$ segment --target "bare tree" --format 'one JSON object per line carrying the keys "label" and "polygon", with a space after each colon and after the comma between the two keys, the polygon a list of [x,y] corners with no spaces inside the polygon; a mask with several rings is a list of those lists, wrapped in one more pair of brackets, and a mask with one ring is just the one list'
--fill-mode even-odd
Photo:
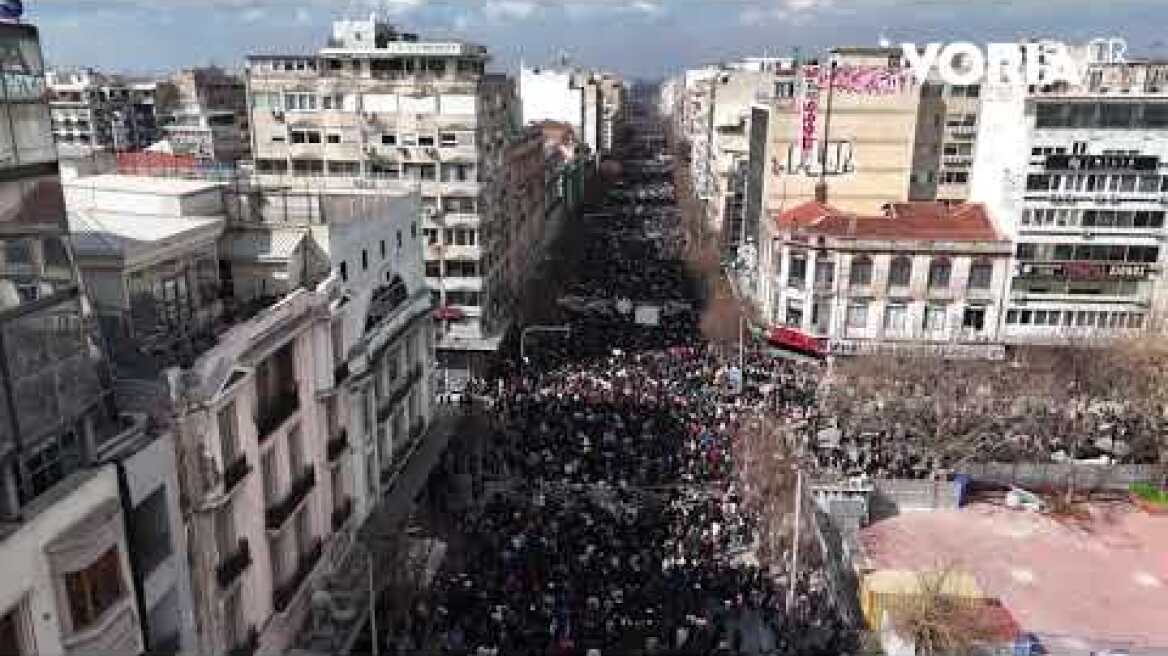
{"label": "bare tree", "polygon": [[975,654],[978,645],[994,640],[998,631],[984,611],[986,607],[983,600],[957,595],[952,582],[956,572],[947,566],[933,571],[920,572],[917,576],[918,588],[907,599],[905,603],[890,610],[893,623],[900,634],[913,642],[917,654],[921,656],[961,656]]}

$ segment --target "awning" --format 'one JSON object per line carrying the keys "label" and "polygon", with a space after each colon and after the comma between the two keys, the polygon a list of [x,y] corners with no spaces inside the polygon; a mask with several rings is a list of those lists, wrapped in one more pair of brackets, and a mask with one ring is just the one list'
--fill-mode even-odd
{"label": "awning", "polygon": [[465,318],[465,313],[461,310],[457,308],[446,306],[445,306],[434,309],[433,314],[434,318],[438,320],[459,320]]}

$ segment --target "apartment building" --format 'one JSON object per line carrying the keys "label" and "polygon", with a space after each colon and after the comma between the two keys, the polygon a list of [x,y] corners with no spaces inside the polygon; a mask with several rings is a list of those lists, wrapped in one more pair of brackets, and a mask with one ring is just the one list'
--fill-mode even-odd
{"label": "apartment building", "polygon": [[1002,337],[1009,342],[1052,342],[1098,336],[1116,336],[1142,330],[1159,320],[1165,308],[1165,216],[1168,200],[1168,63],[1134,60],[1126,64],[1089,63],[1083,85],[1046,88],[1007,87],[982,96],[970,198],[986,203],[1006,234],[1015,241],[1015,262],[1005,313]]}
{"label": "apartment building", "polygon": [[161,132],[170,153],[192,156],[201,161],[229,163],[248,158],[250,154],[246,85],[241,76],[214,67],[183,70],[171,76],[168,83],[173,89],[159,109]]}
{"label": "apartment building", "polygon": [[424,217],[420,229],[445,236],[452,231],[459,258],[437,259],[440,250],[428,250],[427,280],[442,311],[437,349],[449,368],[466,373],[477,367],[482,355],[497,349],[510,318],[499,268],[505,266],[505,253],[492,251],[500,241],[484,239],[484,233],[496,233],[490,223],[503,220],[503,167],[507,142],[519,136],[518,108],[513,83],[505,77],[483,72],[489,57],[484,46],[456,41],[425,40],[374,19],[335,22],[328,45],[311,56],[256,55],[249,58],[248,73],[257,184],[415,191],[421,194]]}
{"label": "apartment building", "polygon": [[176,88],[166,82],[136,80],[114,75],[106,75],[92,69],[48,71],[46,77],[54,138],[59,145],[86,148],[102,148],[116,151],[144,149],[159,140],[158,105],[171,102]]}
{"label": "apartment building", "polygon": [[612,151],[615,136],[624,120],[626,96],[623,80],[615,73],[567,67],[562,62],[560,67],[531,67],[521,64],[518,91],[521,104],[521,116],[524,124],[546,121],[562,122],[571,125],[578,136],[598,158]]}
{"label": "apartment building", "polygon": [[19,54],[7,62],[2,76],[7,93],[0,106],[10,130],[0,139],[4,230],[0,284],[0,343],[3,353],[0,435],[0,558],[4,563],[5,584],[0,589],[0,644],[8,654],[139,653],[146,649],[172,649],[189,633],[187,593],[181,581],[186,561],[183,534],[176,522],[179,497],[170,443],[157,436],[141,414],[120,412],[95,325],[89,319],[69,239],[37,28],[31,24],[1,23],[0,37],[6,52]]}
{"label": "apartment building", "polygon": [[1000,303],[1010,275],[1011,243],[994,226],[984,207],[975,203],[950,206],[936,202],[888,204],[881,214],[864,215],[847,212],[822,203],[809,201],[775,215],[768,223],[768,238],[761,249],[760,282],[763,314],[770,323],[791,327],[828,341],[832,353],[847,354],[907,344],[937,344],[951,350],[986,356],[998,338]]}
{"label": "apartment building", "polygon": [[363,575],[356,595],[352,584],[354,560],[356,530],[375,515],[408,513],[418,490],[397,480],[425,481],[446,446],[429,443],[432,362],[431,299],[423,274],[417,196],[357,190],[305,194],[209,181],[99,174],[69,181],[68,196],[79,261],[106,331],[118,376],[134,380],[143,403],[166,415],[178,450],[185,505],[181,514],[191,553],[193,644],[198,653],[278,652],[311,647],[330,654],[341,647],[313,633],[321,627],[306,622],[313,590],[334,590],[339,616],[351,618],[349,626],[330,626],[329,640],[351,633],[367,599]]}
{"label": "apartment building", "polygon": [[953,204],[968,200],[978,127],[981,85],[951,85],[932,79],[921,86],[920,103],[914,146],[914,165],[910,180],[909,199],[922,201],[935,200]]}

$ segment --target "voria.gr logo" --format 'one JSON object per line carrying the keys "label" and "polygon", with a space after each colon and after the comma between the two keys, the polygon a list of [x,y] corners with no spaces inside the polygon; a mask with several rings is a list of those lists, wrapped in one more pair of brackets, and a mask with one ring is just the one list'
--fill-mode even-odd
{"label": "voria.gr logo", "polygon": [[1085,73],[1085,66],[1096,63],[1121,63],[1125,60],[1126,42],[1121,38],[1094,39],[1087,44],[1081,57],[1076,58],[1067,44],[1051,41],[1020,43],[988,43],[984,49],[973,43],[957,42],[946,45],[931,42],[922,49],[913,43],[902,43],[902,52],[918,83],[924,83],[935,67],[941,81],[951,85],[970,85],[982,83],[992,86],[1018,85],[1022,84],[1042,86],[1063,82],[1072,86],[1081,86]]}

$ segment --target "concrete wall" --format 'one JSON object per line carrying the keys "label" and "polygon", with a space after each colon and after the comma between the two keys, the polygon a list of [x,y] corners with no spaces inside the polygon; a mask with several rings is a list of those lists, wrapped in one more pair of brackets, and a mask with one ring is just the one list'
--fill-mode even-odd
{"label": "concrete wall", "polygon": [[1125,489],[1135,482],[1159,482],[1167,473],[1164,465],[1116,465],[1112,466],[1062,463],[970,463],[961,467],[960,472],[971,476],[974,480],[1006,485],[1015,485],[1026,488],[1040,489],[1047,488],[1065,488],[1072,476],[1076,488],[1094,490],[1112,490]]}

